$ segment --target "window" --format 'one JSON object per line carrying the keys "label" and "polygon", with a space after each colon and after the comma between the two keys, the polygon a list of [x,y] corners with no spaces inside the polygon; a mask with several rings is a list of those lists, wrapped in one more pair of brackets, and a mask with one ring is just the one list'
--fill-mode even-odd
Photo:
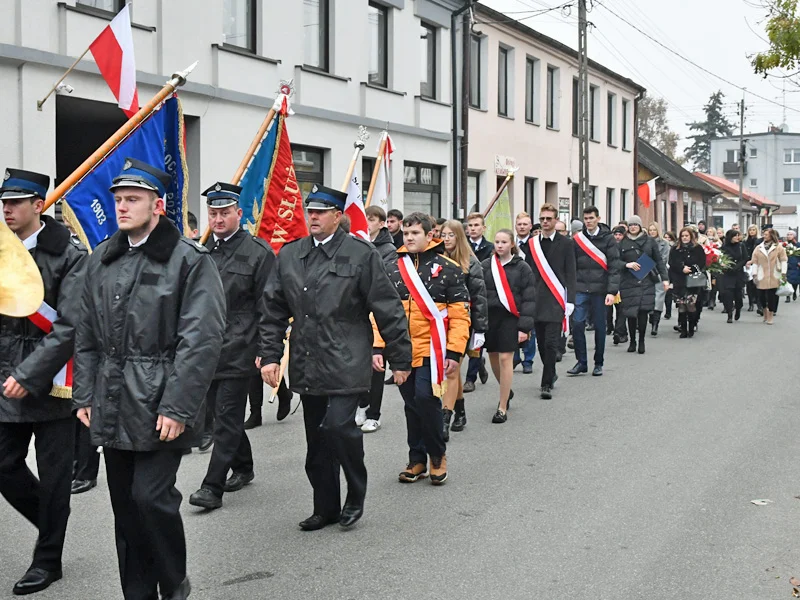
{"label": "window", "polygon": [[630,211],[628,206],[629,202],[629,190],[625,189],[620,189],[620,220],[626,219],[629,214],[632,214],[632,211]]}
{"label": "window", "polygon": [[558,129],[559,125],[558,118],[558,93],[560,81],[559,69],[548,65],[547,70],[547,87],[546,91],[547,107],[546,126],[551,129]]}
{"label": "window", "polygon": [[684,226],[688,223],[692,222],[691,221],[689,213],[690,206],[689,202],[684,201],[683,204],[683,222]]}
{"label": "window", "polygon": [[304,64],[326,71],[329,69],[328,50],[329,26],[328,8],[329,0],[303,0],[304,8]]}
{"label": "window", "polygon": [[361,181],[362,199],[366,200],[371,182],[376,160],[375,158],[362,157],[362,174]]}
{"label": "window", "polygon": [[482,104],[481,91],[482,84],[481,77],[482,70],[481,65],[481,39],[477,36],[472,35],[470,43],[470,81],[469,100],[470,106],[477,108],[481,108]]}
{"label": "window", "polygon": [[786,149],[784,152],[784,164],[791,164],[800,163],[800,149]]}
{"label": "window", "polygon": [[539,78],[539,60],[529,57],[526,58],[525,116],[526,122],[537,124],[539,123],[539,104],[538,100]]}
{"label": "window", "polygon": [[784,193],[800,193],[800,178],[794,178],[788,179],[788,178],[783,180],[784,182]]}
{"label": "window", "polygon": [[758,182],[757,178],[751,178],[749,181],[749,186],[750,188],[754,188],[757,187],[758,183]]}
{"label": "window", "polygon": [[727,150],[726,153],[726,162],[737,162],[739,158],[738,155],[739,154],[738,150]]}
{"label": "window", "polygon": [[223,0],[223,11],[224,25],[223,29],[224,43],[254,52],[256,51],[256,19],[255,0]]}
{"label": "window", "polygon": [[525,177],[524,182],[524,207],[526,212],[531,215],[537,215],[539,203],[538,200],[538,179],[531,177]]}
{"label": "window", "polygon": [[749,149],[749,156],[751,159],[759,157],[758,156],[758,149],[753,147]]}
{"label": "window", "polygon": [[605,224],[611,225],[614,217],[615,211],[615,190],[611,188],[607,188],[606,199]]}
{"label": "window", "polygon": [[591,140],[599,141],[600,128],[599,119],[599,86],[590,86],[589,103],[589,136]]}
{"label": "window", "polygon": [[293,145],[292,150],[294,164],[296,177],[304,200],[310,192],[314,184],[324,185],[324,150],[315,148]]}
{"label": "window", "polygon": [[467,197],[468,213],[475,212],[480,209],[480,172],[473,172],[468,172],[467,189]]}
{"label": "window", "polygon": [[368,9],[368,21],[370,45],[368,83],[378,86],[388,87],[388,9],[370,2]]}
{"label": "window", "polygon": [[622,111],[621,115],[622,121],[622,148],[627,151],[630,147],[629,134],[630,109],[630,101],[626,100],[622,100]]}
{"label": "window", "polygon": [[437,56],[437,28],[422,22],[420,31],[421,45],[421,74],[420,95],[425,98],[436,99],[436,82],[437,72],[436,68]]}
{"label": "window", "polygon": [[572,136],[578,136],[580,131],[580,123],[579,125],[580,117],[579,92],[579,81],[577,78],[573,78],[572,87]]}
{"label": "window", "polygon": [[77,4],[91,7],[107,11],[113,13],[119,12],[125,6],[125,0],[77,0]]}
{"label": "window", "polygon": [[417,211],[436,216],[440,215],[441,183],[441,167],[425,164],[404,162],[404,206],[406,214]]}
{"label": "window", "polygon": [[607,142],[609,146],[617,146],[617,137],[616,133],[617,129],[616,118],[616,94],[608,93],[607,102]]}
{"label": "window", "polygon": [[502,116],[508,116],[508,77],[509,49],[500,46],[498,56],[498,114]]}

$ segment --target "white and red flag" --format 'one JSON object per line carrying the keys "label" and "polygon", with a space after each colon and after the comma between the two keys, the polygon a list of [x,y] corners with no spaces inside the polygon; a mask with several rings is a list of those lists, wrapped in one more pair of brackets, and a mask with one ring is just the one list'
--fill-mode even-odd
{"label": "white and red flag", "polygon": [[129,5],[126,4],[110,23],[90,45],[90,50],[101,73],[118,102],[119,106],[129,119],[139,111],[133,40],[131,26]]}
{"label": "white and red flag", "polygon": [[[60,398],[72,398],[73,366],[73,358],[70,358],[55,376],[50,394],[52,396]],[[53,324],[58,317],[57,311],[48,304],[44,300],[36,312],[28,317],[31,322],[42,330],[45,334],[49,334],[53,328]]]}
{"label": "white and red flag", "polygon": [[347,198],[344,213],[350,218],[350,231],[351,235],[358,236],[370,242],[367,217],[366,216],[360,188],[357,181],[357,177],[353,175],[347,189]]}
{"label": "white and red flag", "polygon": [[386,137],[385,144],[381,143],[383,150],[382,158],[378,170],[375,187],[374,186],[372,201],[385,210],[388,210],[388,201],[391,191],[390,178],[391,160],[391,156],[394,151],[392,140],[388,133],[384,133]]}
{"label": "white and red flag", "polygon": [[643,205],[647,208],[649,207],[651,202],[656,198],[656,191],[655,182],[658,177],[656,177],[638,186],[638,195]]}

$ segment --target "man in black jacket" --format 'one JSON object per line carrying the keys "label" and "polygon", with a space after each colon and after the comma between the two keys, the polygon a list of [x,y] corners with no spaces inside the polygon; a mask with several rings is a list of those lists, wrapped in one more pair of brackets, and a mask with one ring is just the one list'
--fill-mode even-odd
{"label": "man in black jacket", "polygon": [[[533,225],[530,215],[526,212],[522,212],[517,215],[515,220],[516,242],[522,257],[532,270],[535,265],[528,244],[532,235],[538,235],[533,230]],[[536,353],[536,340],[535,331],[531,330],[529,339],[514,353],[514,366],[521,362],[523,369],[523,374],[531,374],[533,370],[533,363]]]}
{"label": "man in black jacket", "polygon": [[[28,171],[7,169],[0,193],[5,221],[31,255],[40,271],[44,286],[44,302],[34,318],[14,318],[0,315],[0,380],[3,384],[0,396],[0,492],[13,507],[38,528],[39,534],[30,568],[14,586],[13,593],[19,595],[38,592],[62,577],[62,552],[69,514],[75,428],[70,399],[69,362],[74,352],[74,330],[79,311],[79,290],[82,285],[87,252],[65,227],[42,212],[50,180],[48,176]],[[32,435],[35,439],[38,478],[30,471],[25,462]]]}
{"label": "man in black jacket", "polygon": [[395,247],[398,249],[402,247],[404,243],[402,227],[403,213],[395,208],[388,211],[386,220],[388,231],[391,235],[393,239]]}
{"label": "man in black jacket", "polygon": [[[283,246],[266,288],[259,330],[261,374],[268,385],[277,386],[286,330],[292,317],[289,369],[292,390],[300,393],[303,406],[307,445],[306,472],[314,492],[314,514],[298,524],[305,531],[317,530],[335,522],[345,527],[353,526],[362,515],[367,481],[363,445],[363,433],[354,423],[360,395],[369,391],[373,367],[373,332],[369,316],[371,312],[386,343],[384,355],[392,366],[396,384],[404,383],[411,369],[411,348],[406,317],[398,293],[391,284],[380,256],[370,243],[349,235],[339,227],[346,200],[346,193],[315,185],[306,200],[310,235]],[[339,478],[340,468],[344,471],[349,491],[343,508],[341,503]]]}
{"label": "man in black jacket", "polygon": [[76,332],[75,382],[74,399],[78,418],[90,428],[92,444],[103,446],[115,527],[121,581],[124,598],[151,598],[186,599],[191,589],[186,571],[186,544],[180,511],[181,496],[174,484],[184,450],[197,442],[193,431],[203,428],[202,405],[213,376],[223,343],[225,324],[225,296],[218,269],[205,247],[182,236],[164,215],[164,195],[171,178],[166,172],[134,159],[126,159],[124,169],[112,184],[119,231],[96,248],[89,261],[82,301],[82,317]]}
{"label": "man in black jacket", "polygon": [[[478,260],[482,262],[493,255],[494,244],[483,237],[486,229],[483,213],[475,212],[468,215],[466,229],[470,246]],[[488,372],[485,366],[485,359],[483,355],[483,348],[481,348],[477,357],[470,357],[463,387],[464,394],[475,391],[475,383],[478,378],[485,384],[488,379]]]}
{"label": "man in black jacket", "polygon": [[[544,367],[541,382],[541,399],[551,399],[553,386],[557,378],[555,365],[564,323],[574,309],[575,287],[575,253],[570,238],[556,232],[557,210],[552,204],[544,204],[540,209],[541,234],[531,239],[528,245],[534,259],[535,311],[535,328],[539,353]],[[558,298],[552,290],[557,290]]]}
{"label": "man in black jacket", "polygon": [[[207,200],[209,226],[213,233],[205,243],[220,273],[226,297],[226,326],[220,358],[213,381],[206,397],[206,410],[214,410],[213,449],[206,476],[199,490],[190,496],[189,504],[209,509],[221,508],[223,492],[236,492],[254,479],[252,450],[243,425],[250,383],[256,370],[258,309],[268,277],[275,260],[275,255],[271,247],[263,240],[251,235],[240,227],[242,211],[238,204],[242,187],[224,182],[218,182],[203,193]],[[229,469],[233,475],[226,481]]]}
{"label": "man in black jacket", "polygon": [[585,330],[587,316],[594,323],[595,341],[593,376],[603,375],[604,353],[606,337],[605,327],[606,307],[613,306],[614,299],[619,290],[619,281],[621,270],[625,266],[620,262],[617,244],[608,227],[599,222],[599,210],[592,205],[583,209],[584,226],[582,231],[575,233],[573,237],[576,263],[577,290],[573,323],[573,340],[577,363],[567,374],[576,375],[588,372],[588,361]]}

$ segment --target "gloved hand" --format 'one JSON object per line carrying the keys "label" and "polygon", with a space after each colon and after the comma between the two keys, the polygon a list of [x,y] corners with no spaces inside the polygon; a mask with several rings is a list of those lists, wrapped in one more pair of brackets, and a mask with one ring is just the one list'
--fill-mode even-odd
{"label": "gloved hand", "polygon": [[566,303],[566,317],[568,318],[573,314],[575,306],[571,303]]}
{"label": "gloved hand", "polygon": [[471,340],[469,350],[476,350],[483,347],[485,340],[485,334],[476,332],[474,332]]}

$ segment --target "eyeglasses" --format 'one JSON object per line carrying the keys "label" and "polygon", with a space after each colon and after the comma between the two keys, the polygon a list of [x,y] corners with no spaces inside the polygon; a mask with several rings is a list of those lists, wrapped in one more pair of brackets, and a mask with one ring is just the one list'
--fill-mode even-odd
{"label": "eyeglasses", "polygon": [[452,233],[442,233],[440,237],[440,239],[448,239],[455,238],[456,236],[456,234]]}
{"label": "eyeglasses", "polygon": [[551,221],[555,219],[555,217],[540,217],[539,220],[540,222],[544,222]]}

